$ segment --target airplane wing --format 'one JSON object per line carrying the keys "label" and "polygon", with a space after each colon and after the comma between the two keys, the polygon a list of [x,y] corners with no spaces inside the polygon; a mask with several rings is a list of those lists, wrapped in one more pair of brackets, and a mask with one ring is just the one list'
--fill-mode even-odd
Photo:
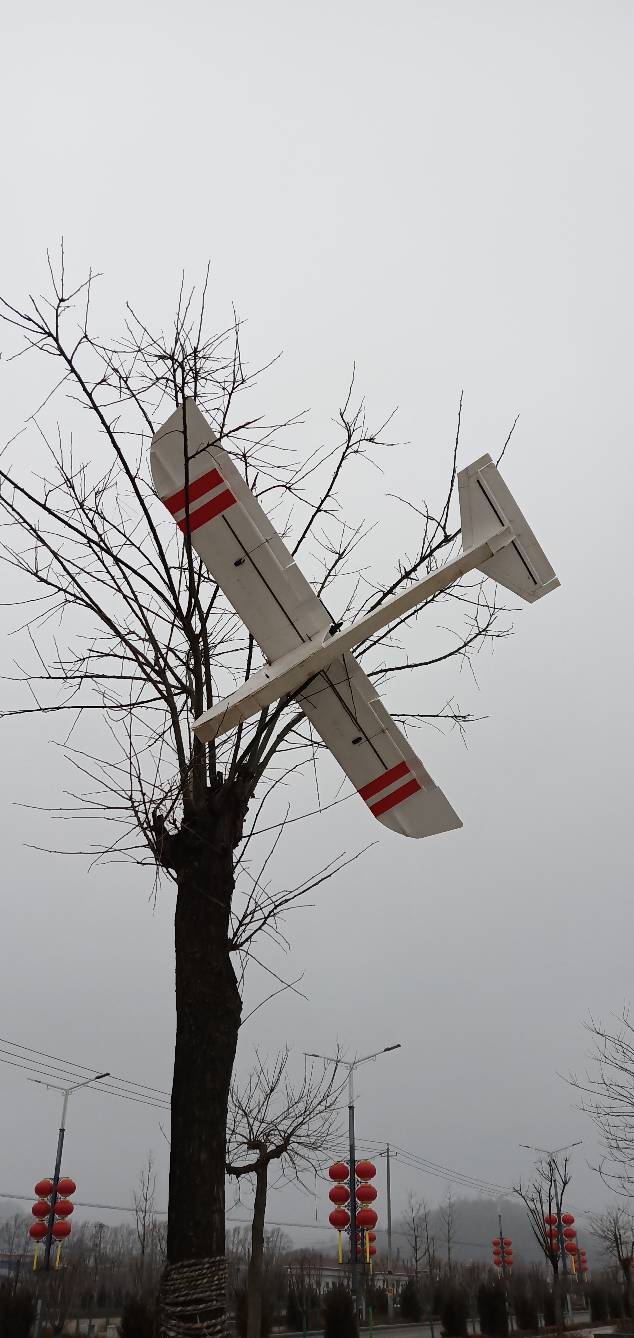
{"label": "airplane wing", "polygon": [[381,702],[376,689],[352,654],[345,654],[335,660],[296,695],[296,699],[309,720],[348,776],[374,817],[393,831],[409,837],[424,837],[459,828],[462,823],[442,791],[437,787],[405,737]]}
{"label": "airplane wing", "polygon": [[[185,425],[182,407],[176,410],[153,438],[150,460],[155,489],[183,533],[190,532],[192,544],[270,662],[331,627],[332,619],[292,557],[229,455],[218,445],[212,429],[192,399],[185,400]],[[189,477],[185,486],[185,460]]]}

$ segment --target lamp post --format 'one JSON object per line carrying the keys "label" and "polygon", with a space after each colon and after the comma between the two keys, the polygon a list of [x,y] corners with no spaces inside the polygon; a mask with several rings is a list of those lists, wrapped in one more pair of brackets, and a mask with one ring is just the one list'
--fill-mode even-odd
{"label": "lamp post", "polygon": [[[45,1271],[50,1272],[50,1256],[52,1244],[58,1186],[60,1178],[62,1156],[65,1134],[67,1112],[70,1095],[75,1091],[110,1076],[104,1072],[91,1077],[68,1087],[64,1087],[38,1079],[29,1080],[54,1090],[61,1091],[63,1095],[61,1123],[59,1127],[57,1149],[52,1191],[50,1199],[50,1212],[48,1217],[44,1267]],[[38,1298],[34,1333],[34,1338],[40,1338],[42,1318],[42,1297]]]}
{"label": "lamp post", "polygon": [[400,1048],[402,1043],[395,1043],[365,1056],[349,1061],[343,1060],[339,1057],[328,1056],[311,1052],[303,1052],[306,1058],[318,1059],[330,1063],[343,1065],[348,1068],[349,1155],[351,1197],[350,1202],[350,1229],[351,1251],[350,1255],[351,1273],[351,1292],[355,1316],[358,1317],[358,1282],[355,1174],[356,1155],[355,1148],[354,1076],[355,1069],[368,1062],[376,1060],[380,1056]]}
{"label": "lamp post", "polygon": [[565,1301],[567,1313],[571,1313],[570,1295],[567,1286],[568,1268],[567,1261],[566,1242],[563,1232],[561,1193],[561,1173],[556,1159],[559,1154],[567,1152],[573,1148],[581,1145],[583,1140],[577,1140],[570,1144],[561,1146],[554,1150],[541,1148],[530,1145],[520,1144],[521,1147],[536,1153],[546,1158],[551,1172],[555,1198],[555,1209],[557,1220],[557,1232],[559,1244],[559,1251],[562,1262],[562,1269],[565,1281]]}

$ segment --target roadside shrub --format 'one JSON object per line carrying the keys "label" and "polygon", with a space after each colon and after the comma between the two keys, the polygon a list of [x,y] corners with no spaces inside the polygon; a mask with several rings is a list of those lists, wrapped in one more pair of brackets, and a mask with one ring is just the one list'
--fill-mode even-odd
{"label": "roadside shrub", "polygon": [[505,1337],[508,1331],[505,1293],[503,1286],[499,1281],[481,1284],[478,1290],[477,1299],[477,1305],[480,1324],[482,1334],[488,1335],[492,1338],[498,1338]]}
{"label": "roadside shrub", "polygon": [[344,1286],[336,1286],[326,1293],[323,1300],[324,1338],[358,1338],[358,1329],[351,1294]]}
{"label": "roadside shrub", "polygon": [[5,1285],[0,1285],[0,1338],[28,1338],[34,1316],[34,1307],[31,1295],[19,1289],[14,1293],[13,1288]]}
{"label": "roadside shrub", "polygon": [[528,1288],[518,1287],[512,1293],[512,1306],[518,1328],[522,1330],[536,1330],[538,1326],[538,1312],[541,1306],[534,1294]]}
{"label": "roadside shrub", "polygon": [[593,1324],[598,1323],[602,1323],[608,1320],[608,1297],[607,1292],[604,1288],[597,1285],[591,1285],[588,1289],[588,1297],[591,1313],[591,1319]]}
{"label": "roadside shrub", "polygon": [[124,1302],[119,1330],[120,1338],[154,1338],[155,1332],[155,1306],[144,1298],[136,1296],[130,1296]]}
{"label": "roadside shrub", "polygon": [[449,1286],[444,1290],[440,1312],[441,1323],[445,1338],[465,1338],[467,1331],[468,1305],[466,1293],[460,1288],[455,1286]]}
{"label": "roadside shrub", "polygon": [[422,1302],[418,1286],[416,1282],[413,1278],[408,1278],[400,1292],[400,1311],[402,1318],[416,1323],[420,1322],[422,1315]]}

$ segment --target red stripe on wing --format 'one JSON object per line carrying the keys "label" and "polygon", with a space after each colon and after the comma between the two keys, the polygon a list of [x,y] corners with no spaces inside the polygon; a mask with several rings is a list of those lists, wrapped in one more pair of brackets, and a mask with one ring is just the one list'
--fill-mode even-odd
{"label": "red stripe on wing", "polygon": [[381,791],[394,782],[402,778],[410,773],[410,769],[407,763],[403,761],[390,769],[374,780],[361,787],[358,791],[359,795],[366,801]]}
{"label": "red stripe on wing", "polygon": [[[189,529],[191,534],[203,525],[235,504],[237,500],[228,488],[227,488],[189,515]],[[187,516],[178,522],[178,527],[183,533],[187,533]]]}
{"label": "red stripe on wing", "polygon": [[388,811],[422,789],[420,782],[414,778],[374,804],[369,805],[371,812],[377,817]]}
{"label": "red stripe on wing", "polygon": [[[217,469],[214,468],[191,482],[190,480],[188,491],[190,505],[197,500],[224,482],[223,478]],[[161,499],[172,515],[185,508],[186,504],[186,491],[185,487],[171,497]]]}

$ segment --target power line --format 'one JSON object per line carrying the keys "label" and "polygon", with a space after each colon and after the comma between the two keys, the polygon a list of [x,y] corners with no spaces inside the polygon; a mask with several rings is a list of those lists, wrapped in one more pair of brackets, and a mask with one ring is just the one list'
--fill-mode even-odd
{"label": "power line", "polygon": [[[83,1078],[87,1073],[94,1073],[94,1068],[72,1063],[33,1049],[0,1039],[0,1063],[33,1075],[42,1082],[53,1085],[54,1081],[71,1084],[73,1079]],[[100,1082],[100,1089],[104,1094],[165,1111],[170,1111],[169,1093],[156,1088],[112,1075],[108,1080]],[[30,1059],[31,1055],[43,1057],[39,1059]],[[52,1059],[54,1063],[45,1063],[44,1059]]]}
{"label": "power line", "polygon": [[[0,1037],[0,1047],[8,1046],[15,1050],[23,1051],[27,1054],[32,1054],[42,1058],[52,1060],[63,1067],[88,1074],[94,1071],[94,1066],[87,1066],[66,1060],[46,1052],[39,1051],[33,1048]],[[160,1097],[169,1097],[169,1093],[163,1089],[158,1089],[145,1084],[111,1075],[114,1081],[130,1086],[143,1089]]]}

